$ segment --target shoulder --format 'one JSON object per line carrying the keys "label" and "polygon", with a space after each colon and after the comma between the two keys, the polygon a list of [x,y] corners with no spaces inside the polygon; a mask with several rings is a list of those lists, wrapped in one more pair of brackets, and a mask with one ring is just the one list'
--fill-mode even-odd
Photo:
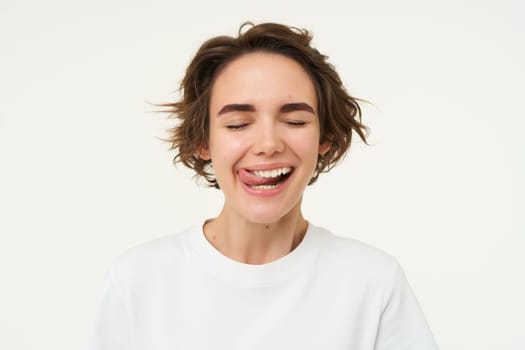
{"label": "shoulder", "polygon": [[314,231],[321,245],[320,260],[320,273],[330,279],[330,290],[335,290],[338,296],[343,294],[342,298],[331,297],[335,301],[362,310],[362,314],[366,314],[369,320],[375,318],[377,323],[376,349],[389,349],[400,346],[407,349],[410,343],[410,348],[427,349],[437,349],[423,314],[402,269],[395,258],[379,249],[357,240],[340,236],[322,228],[316,228]]}
{"label": "shoulder", "polygon": [[342,233],[335,233],[325,228],[313,226],[312,232],[317,236],[317,240],[321,245],[322,249],[328,250],[331,256],[335,259],[349,259],[353,261],[358,261],[379,264],[392,264],[395,260],[391,255],[380,249],[358,240],[344,236]]}
{"label": "shoulder", "polygon": [[113,260],[111,267],[111,273],[120,280],[127,281],[151,277],[178,265],[187,258],[188,254],[187,241],[188,237],[195,228],[189,228],[177,233],[165,236],[140,244],[129,249]]}
{"label": "shoulder", "polygon": [[347,275],[358,276],[368,279],[377,279],[377,282],[386,280],[393,275],[399,267],[397,260],[392,256],[382,250],[358,240],[352,238],[346,237],[341,233],[336,233],[321,227],[314,226],[312,232],[315,234],[320,246],[320,262],[328,267],[332,270],[338,271]]}

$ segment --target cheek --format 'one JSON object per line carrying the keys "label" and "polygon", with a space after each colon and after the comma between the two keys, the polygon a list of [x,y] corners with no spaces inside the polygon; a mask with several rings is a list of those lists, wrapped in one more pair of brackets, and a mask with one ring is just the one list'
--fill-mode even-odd
{"label": "cheek", "polygon": [[229,132],[228,134],[212,135],[210,138],[210,149],[212,161],[214,157],[216,161],[220,161],[229,163],[239,156],[243,151],[243,147],[245,147],[245,142],[243,142],[242,138],[238,136],[232,135]]}
{"label": "cheek", "polygon": [[290,139],[290,144],[295,153],[305,161],[317,162],[317,159],[319,151],[319,137],[317,132],[310,132],[302,135],[296,135]]}

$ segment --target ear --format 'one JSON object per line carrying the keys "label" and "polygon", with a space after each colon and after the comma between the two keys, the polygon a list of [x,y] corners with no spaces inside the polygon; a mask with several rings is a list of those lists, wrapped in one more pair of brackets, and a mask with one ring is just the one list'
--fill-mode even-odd
{"label": "ear", "polygon": [[207,161],[211,159],[211,157],[209,149],[206,147],[199,147],[196,152],[196,156],[203,160]]}
{"label": "ear", "polygon": [[319,149],[318,152],[321,156],[325,154],[330,149],[331,145],[332,144],[328,141],[325,141],[319,145]]}

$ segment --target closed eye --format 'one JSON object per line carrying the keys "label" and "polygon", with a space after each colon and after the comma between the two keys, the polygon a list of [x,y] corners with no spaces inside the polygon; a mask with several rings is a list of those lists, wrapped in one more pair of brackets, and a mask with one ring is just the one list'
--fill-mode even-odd
{"label": "closed eye", "polygon": [[307,123],[303,121],[286,121],[287,124],[291,126],[297,126],[295,127],[303,126]]}
{"label": "closed eye", "polygon": [[226,125],[226,128],[230,130],[239,130],[246,127],[247,126],[249,125],[246,123],[242,123],[244,124],[236,124],[230,125]]}

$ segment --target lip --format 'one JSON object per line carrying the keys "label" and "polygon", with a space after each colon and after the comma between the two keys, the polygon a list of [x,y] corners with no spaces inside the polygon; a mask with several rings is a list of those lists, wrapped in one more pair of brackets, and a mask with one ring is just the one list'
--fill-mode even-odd
{"label": "lip", "polygon": [[[255,189],[241,181],[239,175],[237,175],[237,180],[246,193],[252,196],[264,198],[273,197],[278,195],[282,193],[287,187],[291,180],[294,175],[292,169],[292,173],[277,187],[272,189]],[[248,171],[261,170],[270,170],[277,169],[285,167],[295,168],[289,164],[285,163],[274,163],[270,164],[261,164],[253,166],[240,168]]]}

